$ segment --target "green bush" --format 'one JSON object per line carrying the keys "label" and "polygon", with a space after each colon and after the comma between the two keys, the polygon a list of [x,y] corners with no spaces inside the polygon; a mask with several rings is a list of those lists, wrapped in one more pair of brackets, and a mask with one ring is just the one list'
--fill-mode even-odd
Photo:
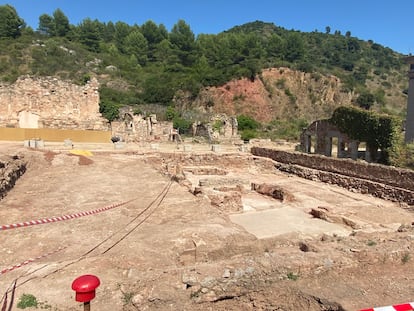
{"label": "green bush", "polygon": [[330,122],[338,127],[342,132],[346,134],[352,139],[367,143],[367,148],[370,148],[374,152],[379,148],[382,152],[382,157],[379,162],[386,164],[392,164],[395,157],[400,153],[399,149],[401,137],[401,122],[394,117],[379,114],[354,107],[347,106],[343,106],[336,109],[333,114]]}
{"label": "green bush", "polygon": [[259,128],[260,127],[260,123],[251,117],[243,115],[239,115],[237,118],[238,125],[238,129],[241,131],[246,130],[255,130]]}
{"label": "green bush", "polygon": [[115,103],[108,101],[101,101],[99,111],[103,116],[104,117],[111,122],[119,117],[119,106]]}
{"label": "green bush", "polygon": [[166,110],[166,120],[170,121],[178,117],[178,113],[173,106],[168,106]]}
{"label": "green bush", "polygon": [[20,299],[17,305],[17,308],[23,309],[31,307],[33,307],[37,308],[38,304],[37,300],[35,296],[30,294],[23,294],[20,298]]}
{"label": "green bush", "polygon": [[189,132],[189,130],[192,124],[192,122],[181,117],[175,117],[173,120],[173,126],[175,129],[179,129],[179,133],[182,134],[188,134]]}
{"label": "green bush", "polygon": [[255,130],[250,129],[246,129],[242,131],[241,130],[240,135],[242,140],[245,141],[249,141],[250,139],[257,138],[259,136],[257,131]]}

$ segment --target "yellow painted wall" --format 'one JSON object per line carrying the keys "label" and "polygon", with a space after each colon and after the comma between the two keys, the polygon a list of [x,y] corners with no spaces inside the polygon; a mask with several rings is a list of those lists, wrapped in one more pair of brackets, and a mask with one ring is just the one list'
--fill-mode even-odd
{"label": "yellow painted wall", "polygon": [[62,142],[66,139],[70,139],[74,142],[82,142],[105,143],[111,142],[111,131],[103,131],[81,130],[70,130],[48,129],[44,128],[36,129],[12,128],[0,128],[0,140],[11,141],[21,141],[33,139],[41,139],[45,141],[56,142]]}

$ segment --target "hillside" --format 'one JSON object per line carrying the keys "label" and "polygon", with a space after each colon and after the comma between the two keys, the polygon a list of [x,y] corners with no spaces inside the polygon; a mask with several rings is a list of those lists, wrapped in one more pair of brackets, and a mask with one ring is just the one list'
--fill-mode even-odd
{"label": "hillside", "polygon": [[[223,112],[236,115],[244,114],[262,123],[263,127],[271,131],[276,126],[289,126],[293,122],[300,126],[318,119],[328,117],[337,106],[350,103],[382,112],[404,117],[405,113],[407,81],[402,55],[371,41],[364,41],[352,36],[349,31],[344,35],[339,32],[314,32],[308,33],[285,29],[274,24],[257,21],[234,27],[217,35],[207,34],[194,35],[190,26],[183,20],[178,21],[169,32],[164,25],[148,21],[141,25],[129,25],[123,22],[105,23],[87,18],[77,25],[72,25],[61,10],[57,10],[51,15],[44,14],[39,20],[39,27],[36,31],[22,24],[14,31],[0,31],[0,79],[6,83],[13,83],[20,75],[43,76],[53,76],[83,84],[93,76],[100,82],[100,110],[109,121],[117,118],[119,108],[128,104],[144,114],[157,113],[159,119],[172,118],[183,129],[193,121],[206,119],[210,113]],[[9,27],[10,23],[0,20],[0,30]],[[9,6],[0,6],[0,10],[11,10]],[[14,11],[16,18],[19,23],[18,13]],[[168,110],[174,113],[164,114]]]}

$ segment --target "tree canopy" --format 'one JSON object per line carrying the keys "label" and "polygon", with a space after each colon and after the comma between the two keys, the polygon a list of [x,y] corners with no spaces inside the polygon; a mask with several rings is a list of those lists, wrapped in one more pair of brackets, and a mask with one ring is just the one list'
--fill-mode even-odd
{"label": "tree canopy", "polygon": [[14,7],[7,4],[0,6],[0,38],[16,38],[20,36],[22,27],[25,25],[24,20],[19,17]]}

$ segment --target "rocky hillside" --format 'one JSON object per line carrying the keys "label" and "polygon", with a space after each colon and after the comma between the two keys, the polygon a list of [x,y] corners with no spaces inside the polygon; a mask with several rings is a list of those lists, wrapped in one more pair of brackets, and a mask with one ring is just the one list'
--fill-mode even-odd
{"label": "rocky hillside", "polygon": [[[207,112],[224,113],[231,115],[247,115],[262,123],[267,123],[274,120],[302,118],[309,122],[319,119],[328,118],[338,106],[355,103],[358,96],[356,92],[346,90],[340,79],[332,75],[327,76],[316,73],[307,73],[287,68],[273,68],[264,70],[255,80],[247,79],[233,80],[219,87],[209,87],[201,91],[197,99],[192,103],[192,107],[200,109]],[[387,109],[394,110],[395,113],[403,113],[406,103],[406,94],[395,90],[388,93],[384,99],[387,104],[374,104],[373,109],[380,111]],[[374,80],[370,83],[372,89],[380,88],[379,83]]]}
{"label": "rocky hillside", "polygon": [[272,23],[256,21],[237,26],[217,34],[194,34],[185,20],[179,20],[170,30],[149,20],[141,25],[131,25],[121,22],[101,22],[87,18],[78,25],[72,25],[62,11],[58,10],[52,16],[45,14],[37,30],[26,27],[15,9],[9,6],[0,6],[0,11],[11,13],[8,18],[0,20],[0,28],[9,30],[0,34],[0,81],[13,84],[20,76],[43,77],[53,77],[83,86],[95,76],[99,82],[99,109],[103,116],[110,121],[117,119],[121,108],[128,106],[138,113],[149,114],[155,113],[158,117],[172,120],[176,127],[185,130],[192,122],[211,117],[202,114],[208,112],[225,112],[232,115],[244,114],[270,127],[283,122],[288,127],[297,121],[297,129],[314,120],[329,117],[336,106],[351,103],[404,118],[407,84],[404,56],[371,40],[365,41],[353,36],[350,32],[303,32],[286,29]]}

